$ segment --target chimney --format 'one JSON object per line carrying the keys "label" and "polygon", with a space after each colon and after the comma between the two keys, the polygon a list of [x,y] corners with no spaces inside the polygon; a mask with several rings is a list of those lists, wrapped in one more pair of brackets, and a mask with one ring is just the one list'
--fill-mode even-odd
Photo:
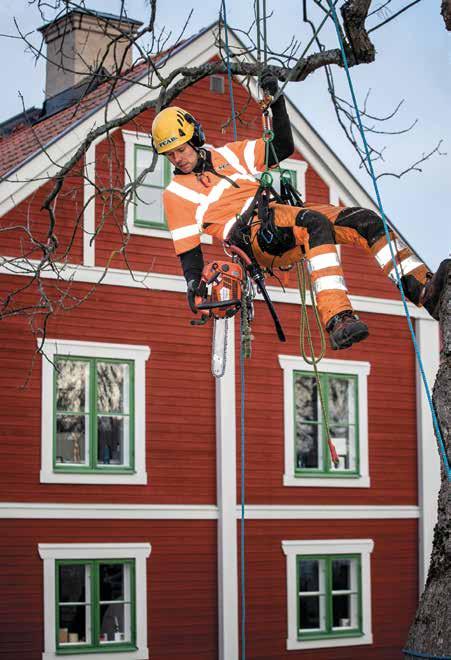
{"label": "chimney", "polygon": [[[142,22],[120,16],[84,9],[76,9],[39,28],[47,46],[47,60],[45,97],[47,99],[85,80],[101,66],[109,72],[117,71],[129,41],[126,35],[116,41],[102,62],[102,58],[111,42],[121,34],[133,36]],[[121,70],[126,70],[132,66],[132,48],[129,48]]]}

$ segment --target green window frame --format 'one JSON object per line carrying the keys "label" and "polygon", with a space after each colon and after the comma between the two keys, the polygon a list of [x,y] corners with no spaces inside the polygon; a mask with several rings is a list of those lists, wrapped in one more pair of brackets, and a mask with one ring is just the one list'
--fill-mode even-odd
{"label": "green window frame", "polygon": [[[363,637],[362,614],[362,577],[361,554],[322,554],[320,555],[296,555],[297,629],[298,641],[334,638]],[[344,570],[347,564],[348,570]]]}
{"label": "green window frame", "polygon": [[[113,652],[136,650],[136,594],[135,559],[75,559],[55,560],[55,590],[56,654],[66,655],[82,653]],[[121,597],[105,599],[106,591],[111,596],[117,589],[118,566],[122,568]],[[63,581],[67,583],[66,592],[72,587],[76,599],[72,601],[65,598]],[[77,577],[83,579],[84,584],[77,584]]]}
{"label": "green window frame", "polygon": [[[134,472],[135,454],[134,447],[135,441],[134,360],[57,355],[54,359],[53,396],[53,469],[57,472],[88,474],[97,473],[128,474]],[[108,381],[108,376],[113,376],[113,382]]]}
{"label": "green window frame", "polygon": [[[353,374],[327,373],[319,373],[319,379],[331,436],[338,453],[340,461],[338,468],[334,467],[331,460],[318,390],[314,373],[300,370],[293,370],[293,394],[294,436],[293,440],[295,477],[328,477],[341,478],[358,477],[360,472],[359,457],[359,437],[358,376]],[[312,394],[309,400],[302,392],[301,379],[309,380]],[[338,397],[344,393],[345,397],[340,401]]]}
{"label": "green window frame", "polygon": [[[154,228],[167,230],[167,223],[162,204],[162,193],[171,180],[171,166],[167,158],[163,157],[158,157],[157,165],[154,171],[146,175],[143,182],[138,186],[134,194],[133,206],[134,210],[134,225],[141,227]],[[138,165],[139,152],[143,152],[147,155],[146,162],[146,168],[151,164],[154,153],[152,147],[139,144],[134,144],[134,180],[142,172],[143,168]],[[146,206],[146,196],[149,200],[155,195],[155,191],[160,191],[159,208],[158,213],[159,217],[154,217],[152,212],[152,218],[142,217],[142,205]],[[147,206],[152,210],[152,203]]]}

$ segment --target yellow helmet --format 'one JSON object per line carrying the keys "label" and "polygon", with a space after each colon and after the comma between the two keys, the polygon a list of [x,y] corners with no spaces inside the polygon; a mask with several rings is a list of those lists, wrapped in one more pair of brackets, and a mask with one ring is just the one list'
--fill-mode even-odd
{"label": "yellow helmet", "polygon": [[193,116],[181,108],[175,106],[171,106],[162,110],[154,119],[152,125],[152,138],[154,147],[158,154],[162,154],[168,151],[178,147],[187,142],[195,147],[199,147],[203,145],[205,141],[205,137],[201,125],[197,122]]}

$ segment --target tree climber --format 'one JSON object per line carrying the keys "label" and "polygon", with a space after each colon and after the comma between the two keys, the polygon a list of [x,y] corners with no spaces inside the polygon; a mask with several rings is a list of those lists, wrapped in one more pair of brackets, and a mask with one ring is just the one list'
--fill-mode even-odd
{"label": "tree climber", "polygon": [[[204,264],[200,240],[200,233],[206,233],[243,249],[263,267],[273,268],[289,266],[300,259],[300,245],[305,251],[321,321],[326,329],[333,349],[343,349],[368,337],[368,327],[354,312],[348,297],[344,276],[335,244],[359,245],[375,257],[383,272],[396,283],[396,275],[382,220],[373,210],[357,207],[346,208],[325,204],[305,204],[303,208],[271,202],[269,211],[271,226],[269,237],[255,218],[250,225],[240,218],[252,204],[260,182],[254,177],[265,169],[265,143],[263,139],[236,141],[219,148],[206,144],[202,127],[191,114],[178,107],[170,106],[156,116],[152,125],[152,140],[157,152],[166,156],[175,168],[173,179],[164,192],[164,209],[176,252],[180,258],[187,285],[188,301],[193,312],[197,312],[194,301]],[[445,277],[451,266],[451,259],[444,260],[434,277],[412,251],[390,230],[391,243],[398,265],[406,297],[417,306],[423,305],[434,318],[438,319],[438,304]],[[283,94],[271,106],[274,137],[273,141],[274,153],[269,154],[268,163],[271,168],[294,152],[293,136]],[[261,77],[261,85],[264,92],[274,97],[278,88],[277,78],[266,68]]]}

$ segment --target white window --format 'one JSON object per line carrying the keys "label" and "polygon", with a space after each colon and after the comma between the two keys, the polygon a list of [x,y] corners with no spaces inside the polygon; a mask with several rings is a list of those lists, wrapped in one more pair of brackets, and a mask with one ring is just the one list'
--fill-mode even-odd
{"label": "white window", "polygon": [[147,484],[145,464],[145,364],[151,352],[148,346],[126,345],[47,339],[43,348],[42,373],[41,482],[49,483],[122,484]]}
{"label": "white window", "polygon": [[43,660],[55,660],[63,654],[70,654],[71,660],[80,660],[94,653],[97,660],[108,660],[112,658],[126,660],[147,660],[149,656],[147,645],[147,580],[146,561],[151,551],[150,543],[124,543],[120,544],[38,544],[39,553],[44,562],[44,644]]}
{"label": "white window", "polygon": [[280,193],[280,179],[282,174],[291,184],[297,191],[301,197],[303,201],[305,201],[306,191],[306,181],[305,181],[308,164],[307,162],[289,158],[287,158],[280,163],[280,167],[281,171],[273,170],[270,171],[273,178],[273,185],[276,191]]}
{"label": "white window", "polygon": [[282,541],[282,548],[287,560],[287,597],[288,627],[287,650],[303,650],[319,648],[332,648],[368,644],[372,644],[371,615],[371,589],[370,554],[375,546],[372,540],[339,540],[300,541],[294,540]]}
{"label": "white window", "polygon": [[[307,364],[301,357],[280,355],[279,362],[284,374],[284,403],[285,471],[283,479],[284,486],[349,487],[370,487],[368,459],[368,407],[367,378],[370,372],[370,363],[346,360],[324,359],[318,364],[319,380],[318,386],[312,365]],[[329,453],[327,429],[321,406],[321,393],[324,403],[330,436],[338,454],[339,462],[337,468],[333,465]]]}
{"label": "white window", "polygon": [[[147,174],[125,206],[126,216],[126,230],[132,234],[171,239],[171,235],[168,230],[163,205],[162,193],[172,178],[173,168],[165,156],[158,156],[154,171]],[[124,139],[125,153],[124,185],[131,183],[146,169],[151,165],[154,153],[152,145],[152,140],[149,134],[123,130],[122,134]],[[212,237],[204,234],[200,237],[202,243],[212,243]]]}

